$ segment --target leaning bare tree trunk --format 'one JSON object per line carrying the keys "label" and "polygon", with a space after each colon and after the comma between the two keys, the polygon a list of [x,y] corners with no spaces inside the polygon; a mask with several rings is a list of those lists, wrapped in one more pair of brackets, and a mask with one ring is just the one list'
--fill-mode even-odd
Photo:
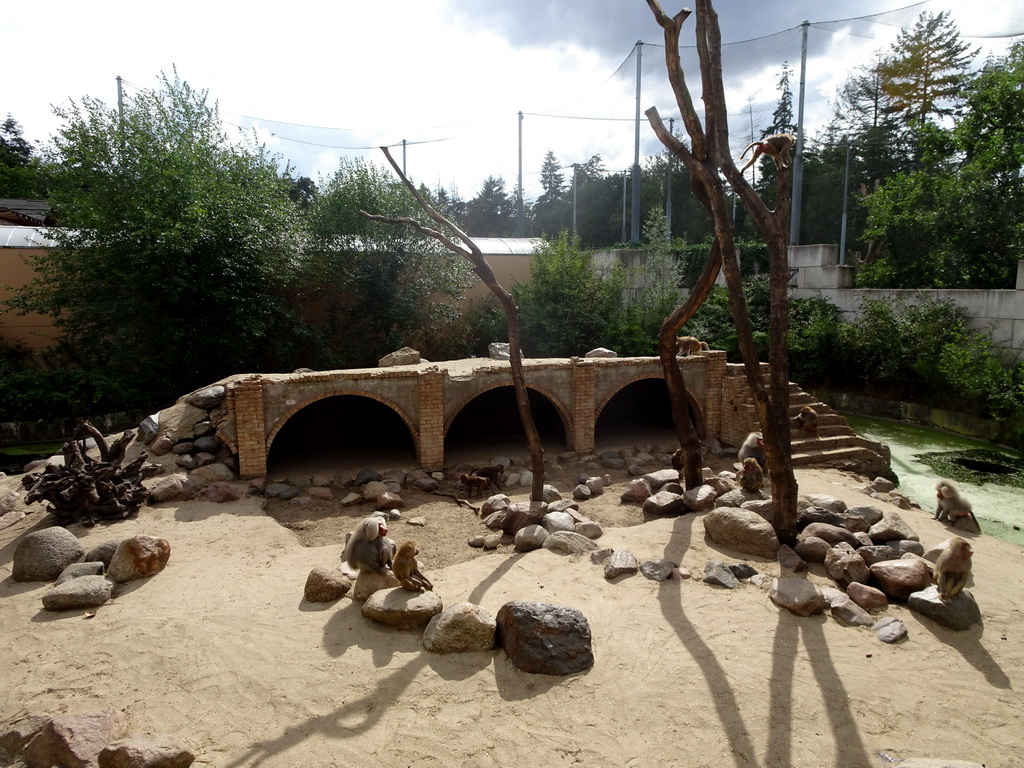
{"label": "leaning bare tree trunk", "polygon": [[492,270],[479,248],[469,236],[453,223],[443,216],[426,201],[402,171],[385,146],[381,148],[392,168],[430,218],[454,234],[455,239],[442,231],[425,225],[410,217],[388,217],[361,211],[361,215],[372,220],[395,224],[405,224],[437,240],[454,253],[464,256],[471,264],[473,269],[502,305],[505,315],[509,339],[511,371],[518,410],[524,429],[530,454],[533,479],[531,489],[531,500],[543,501],[544,471],[543,446],[532,414],[523,371],[518,310],[510,293],[498,283]]}
{"label": "leaning bare tree trunk", "polygon": [[[655,108],[646,113],[661,142],[684,162],[703,192],[697,196],[713,216],[716,243],[720,252],[746,375],[764,436],[775,511],[774,527],[783,542],[795,539],[797,487],[792,467],[788,416],[789,398],[787,334],[788,330],[788,229],[785,215],[789,199],[789,171],[781,168],[778,177],[777,211],[770,211],[736,168],[729,154],[727,114],[722,77],[720,27],[711,0],[697,0],[696,43],[700,62],[706,129],[701,124],[684,78],[678,51],[680,28],[691,12],[685,8],[672,18],[663,12],[657,0],[645,0],[664,32],[668,75],[691,143],[690,149],[674,138],[665,128]],[[744,296],[731,218],[719,169],[723,172],[767,238],[771,260],[770,384],[765,387]]]}

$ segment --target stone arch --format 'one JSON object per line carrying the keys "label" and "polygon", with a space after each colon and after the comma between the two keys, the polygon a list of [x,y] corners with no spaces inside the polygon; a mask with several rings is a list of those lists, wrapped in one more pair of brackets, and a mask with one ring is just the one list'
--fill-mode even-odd
{"label": "stone arch", "polygon": [[[512,382],[496,382],[482,387],[466,397],[453,408],[449,417],[446,417],[444,425],[444,437],[447,437],[450,428],[463,409],[471,402],[482,394],[495,389],[515,386]],[[559,399],[541,387],[526,384],[527,390],[532,390],[543,396],[554,408],[562,422],[563,430],[568,441],[572,434],[572,421],[571,416]]]}
{"label": "stone arch", "polygon": [[[659,380],[664,381],[664,376],[647,373],[641,373],[621,382],[596,408],[593,419],[595,431],[601,414],[610,401],[630,385],[643,380]],[[687,403],[694,417],[694,425],[698,435],[702,440],[706,435],[706,425],[704,415],[697,400],[687,386],[685,390]]]}
{"label": "stone arch", "polygon": [[296,414],[313,403],[330,397],[347,396],[358,396],[377,401],[393,410],[408,428],[412,438],[416,455],[420,456],[420,435],[417,426],[405,411],[394,401],[367,390],[350,388],[345,388],[318,394],[290,408],[279,418],[270,431],[266,440],[266,452],[269,457],[271,447],[275,438],[285,424]]}

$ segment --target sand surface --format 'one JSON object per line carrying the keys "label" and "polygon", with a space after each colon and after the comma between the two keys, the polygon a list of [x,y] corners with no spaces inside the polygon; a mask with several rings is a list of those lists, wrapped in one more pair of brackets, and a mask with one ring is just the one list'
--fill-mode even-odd
{"label": "sand surface", "polygon": [[[392,538],[418,540],[429,576],[446,606],[468,600],[493,613],[511,599],[545,601],[579,608],[591,624],[595,666],[569,678],[531,675],[514,668],[502,651],[441,656],[423,650],[419,632],[393,630],[365,619],[349,596],[329,605],[304,602],[302,589],[312,567],[338,565],[344,533],[371,509],[326,502],[300,508],[249,497],[223,506],[203,501],[145,507],[135,519],[70,529],[87,547],[142,532],[169,540],[172,557],[162,574],[126,585],[90,619],[85,611],[46,612],[40,604],[48,583],[15,583],[10,576],[14,548],[23,533],[49,523],[41,505],[28,506],[28,518],[0,533],[0,724],[26,714],[91,713],[110,707],[123,711],[130,731],[178,734],[195,750],[199,766],[281,768],[366,765],[397,766],[884,766],[888,757],[958,758],[996,766],[1024,765],[1024,559],[1021,548],[984,535],[974,541],[974,593],[985,623],[956,633],[894,604],[885,612],[906,622],[909,639],[885,646],[870,629],[845,627],[830,617],[800,618],[774,606],[765,588],[747,584],[731,592],[700,580],[707,560],[748,561],[760,572],[778,576],[778,564],[723,550],[705,538],[701,515],[645,520],[638,507],[619,503],[626,475],[614,472],[615,487],[582,505],[584,513],[606,524],[600,546],[630,549],[639,560],[668,558],[693,571],[693,579],[658,583],[638,575],[609,582],[589,559],[540,551],[518,555],[508,545],[488,554],[465,546],[467,536],[484,530],[472,512],[438,497],[409,495],[405,517],[425,516],[424,529],[393,522]],[[872,503],[860,491],[866,479],[833,470],[797,470],[801,493],[828,493],[853,504]],[[921,510],[901,512],[928,548],[951,533]],[[578,469],[548,479],[569,492]],[[818,565],[809,577],[821,587],[833,585]],[[0,491],[18,487],[17,478],[0,479]]]}

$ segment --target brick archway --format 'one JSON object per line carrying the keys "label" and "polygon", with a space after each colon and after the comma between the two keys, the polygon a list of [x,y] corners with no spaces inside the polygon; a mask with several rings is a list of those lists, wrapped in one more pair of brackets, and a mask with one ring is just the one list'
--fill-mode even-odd
{"label": "brick archway", "polygon": [[340,389],[319,394],[300,403],[286,411],[273,427],[267,437],[265,448],[268,456],[275,437],[290,419],[305,408],[316,402],[334,397],[351,396],[362,397],[376,401],[390,408],[402,421],[408,429],[413,441],[414,449],[418,454],[420,438],[419,431],[413,421],[397,403],[377,394],[363,390],[349,389]]}
{"label": "brick archway", "polygon": [[[594,417],[595,428],[605,407],[617,396],[630,386],[641,381],[657,380],[664,382],[664,375],[638,374],[624,381],[613,391],[608,394],[595,410]],[[706,424],[704,415],[698,402],[693,394],[687,386],[685,394],[687,403],[694,420],[694,425],[698,435],[702,440],[706,435]],[[671,411],[668,415],[671,425]],[[668,398],[667,385],[666,386],[666,398]]]}
{"label": "brick archway", "polygon": [[[504,382],[497,382],[481,388],[459,402],[452,410],[444,425],[444,435],[447,436],[450,429],[455,420],[466,406],[478,397],[490,391],[506,388],[514,388],[514,385]],[[544,397],[553,407],[561,420],[567,441],[572,434],[572,421],[571,417],[557,397],[540,387],[527,384],[527,390],[533,391]]]}

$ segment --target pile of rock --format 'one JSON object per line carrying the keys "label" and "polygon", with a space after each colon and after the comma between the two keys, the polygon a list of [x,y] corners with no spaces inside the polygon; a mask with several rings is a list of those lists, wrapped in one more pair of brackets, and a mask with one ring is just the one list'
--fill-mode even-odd
{"label": "pile of rock", "polygon": [[27,533],[18,543],[13,556],[12,579],[19,582],[56,582],[41,597],[43,608],[52,611],[94,608],[104,604],[112,597],[116,586],[160,573],[170,558],[170,544],[164,539],[141,534],[120,540],[109,540],[87,552],[77,538],[64,527],[53,526]]}

